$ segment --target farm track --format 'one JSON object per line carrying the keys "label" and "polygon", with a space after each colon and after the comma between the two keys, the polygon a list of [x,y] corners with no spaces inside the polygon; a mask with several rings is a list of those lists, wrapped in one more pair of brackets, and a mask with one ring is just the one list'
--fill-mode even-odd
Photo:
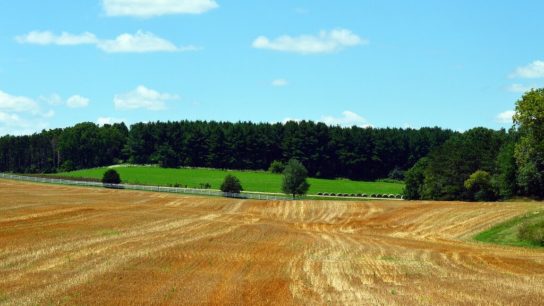
{"label": "farm track", "polygon": [[469,240],[474,234],[494,224],[530,211],[544,209],[541,203],[388,202],[279,201],[269,202],[197,197],[141,192],[46,185],[0,180],[0,304],[13,305],[55,304],[80,305],[103,304],[174,304],[327,305],[439,305],[443,304],[520,305],[542,305],[544,298],[544,251],[482,244]]}

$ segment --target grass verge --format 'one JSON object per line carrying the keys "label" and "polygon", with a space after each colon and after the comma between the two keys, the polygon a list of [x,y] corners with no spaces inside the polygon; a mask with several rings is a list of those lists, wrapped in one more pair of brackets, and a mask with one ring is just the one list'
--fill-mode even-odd
{"label": "grass verge", "polygon": [[539,248],[543,248],[543,246],[534,243],[530,241],[519,239],[518,234],[519,228],[526,222],[536,222],[544,220],[544,211],[536,211],[520,216],[511,219],[495,226],[474,236],[474,239],[481,242],[522,247]]}

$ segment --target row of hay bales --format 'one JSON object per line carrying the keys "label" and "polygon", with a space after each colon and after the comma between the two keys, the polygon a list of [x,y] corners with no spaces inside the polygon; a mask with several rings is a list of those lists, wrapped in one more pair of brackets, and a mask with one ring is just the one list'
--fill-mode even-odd
{"label": "row of hay bales", "polygon": [[360,194],[336,193],[321,193],[321,192],[316,195],[323,196],[344,197],[354,197],[369,198],[373,198],[394,199],[403,199],[403,195],[393,194],[364,194],[358,193]]}

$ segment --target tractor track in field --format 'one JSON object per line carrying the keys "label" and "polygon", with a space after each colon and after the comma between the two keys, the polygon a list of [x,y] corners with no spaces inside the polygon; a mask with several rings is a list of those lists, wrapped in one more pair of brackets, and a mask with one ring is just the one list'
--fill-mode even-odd
{"label": "tractor track in field", "polygon": [[320,201],[255,201],[46,185],[0,180],[0,304],[13,305],[52,304],[114,304],[118,305],[147,304],[165,305],[172,304],[330,305],[439,305],[443,304],[538,305],[544,301],[544,250],[518,248],[477,243],[470,237],[494,224],[531,211],[544,209],[541,203],[485,203],[370,201],[362,202]]}

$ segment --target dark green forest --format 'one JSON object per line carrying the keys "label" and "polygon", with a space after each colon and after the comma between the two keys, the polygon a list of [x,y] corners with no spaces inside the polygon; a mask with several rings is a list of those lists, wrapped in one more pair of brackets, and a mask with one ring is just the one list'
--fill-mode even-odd
{"label": "dark green forest", "polygon": [[521,196],[544,198],[544,88],[527,92],[517,103],[512,127],[509,131],[475,128],[462,133],[436,127],[416,129],[340,127],[307,121],[270,124],[270,123],[194,121],[138,123],[128,128],[123,124],[98,126],[89,122],[62,129],[49,130],[26,136],[4,136],[0,138],[0,172],[52,173],[124,163],[143,164],[158,164],[162,167],[201,167],[250,170],[268,170],[270,165],[294,159],[302,162],[311,177],[334,178],[347,178],[357,180],[374,180],[388,178],[406,181],[405,197],[411,199],[490,201]]}
{"label": "dark green forest", "polygon": [[455,132],[438,128],[406,129],[341,128],[308,121],[271,124],[245,122],[231,123],[225,122],[182,121],[168,122],[137,123],[128,128],[123,124],[105,125],[100,127],[93,123],[81,123],[69,128],[50,130],[28,136],[5,136],[0,138],[0,171],[24,173],[50,173],[96,167],[126,162],[137,164],[158,164],[163,167],[205,167],[226,169],[267,170],[273,161],[285,162],[293,158],[303,163],[310,176],[328,178],[340,177],[361,180],[373,180],[383,178],[410,168],[421,158],[450,138]]}
{"label": "dark green forest", "polygon": [[483,128],[475,128],[463,133],[455,134],[442,145],[432,150],[427,157],[421,158],[405,175],[405,181],[406,185],[405,196],[410,199],[489,201],[504,199],[520,196],[540,199],[544,198],[544,89],[538,89],[527,92],[516,104],[515,114],[513,118],[513,127],[508,131],[495,131]]}

